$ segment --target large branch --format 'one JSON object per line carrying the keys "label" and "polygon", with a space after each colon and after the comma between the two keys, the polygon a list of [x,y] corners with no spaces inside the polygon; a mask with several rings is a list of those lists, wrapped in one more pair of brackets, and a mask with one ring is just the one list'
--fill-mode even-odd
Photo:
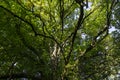
{"label": "large branch", "polygon": [[71,46],[70,47],[70,51],[67,56],[67,59],[65,64],[67,65],[69,62],[69,60],[71,56],[72,50],[73,52],[73,47],[74,43],[77,33],[77,32],[81,26],[83,20],[84,12],[84,6],[82,5],[80,5],[80,13],[78,21],[74,31],[72,34],[73,34],[72,39]]}
{"label": "large branch", "polygon": [[48,38],[54,41],[60,46],[60,45],[56,39],[55,40],[54,36],[48,36],[43,34],[37,33],[33,25],[33,24],[26,20],[20,17],[8,9],[0,5],[0,9],[1,8],[5,10],[15,17],[19,19],[27,24],[31,27],[33,31],[36,36],[41,36],[45,38]]}
{"label": "large branch", "polygon": [[64,24],[64,6],[63,8],[64,4],[64,0],[60,0],[60,15],[61,27],[62,35],[63,33],[63,32],[64,26],[63,28]]}
{"label": "large branch", "polygon": [[8,12],[15,17],[26,23],[31,26],[31,27],[34,32],[36,36],[37,34],[37,33],[34,28],[33,24],[32,24],[26,20],[20,17],[8,9],[0,5],[1,8]]}
{"label": "large branch", "polygon": [[[93,13],[98,9],[100,9],[98,8],[102,5],[100,5],[96,6],[93,10],[90,10],[92,11],[88,13],[83,19],[81,23]],[[73,36],[74,32],[74,31],[64,40],[63,44],[69,39]]]}
{"label": "large branch", "polygon": [[22,18],[17,15],[8,9],[0,5],[0,7],[7,11],[8,12],[15,17],[28,24],[32,29],[35,34],[36,35],[37,35],[47,38],[54,39],[52,37],[38,33],[35,31],[33,24]]}
{"label": "large branch", "polygon": [[[111,20],[112,10],[115,5],[116,5],[115,0],[113,0],[112,2],[111,0],[111,5],[110,7],[108,2],[106,2],[107,7],[106,10],[107,14],[106,12],[106,24],[105,28],[98,33],[93,39],[93,41],[90,45],[86,50],[85,53],[89,52],[91,50],[95,47],[95,44],[97,44],[101,42],[108,34],[108,31],[110,26]],[[106,33],[102,38],[98,39],[96,39],[105,33],[106,31]]]}
{"label": "large branch", "polygon": [[[106,10],[107,10],[107,13],[106,13],[106,25],[105,28],[99,32],[93,39],[92,43],[86,48],[85,52],[82,54],[82,56],[84,55],[90,51],[96,46],[96,44],[99,44],[102,40],[104,40],[106,37],[109,34],[108,31],[109,31],[110,23],[111,23],[111,15],[112,15],[112,10],[113,10],[113,8],[116,4],[114,0],[111,2],[111,6],[107,5],[107,9]],[[81,55],[78,57],[79,58],[81,57]],[[99,38],[100,36],[102,36],[101,38]],[[108,2],[107,4],[109,4]],[[99,39],[97,39],[98,37]],[[109,10],[109,9],[111,9]],[[106,33],[105,33],[106,32]],[[105,34],[104,33],[105,33]],[[103,34],[104,34],[104,35]],[[103,35],[103,36],[102,35]]]}

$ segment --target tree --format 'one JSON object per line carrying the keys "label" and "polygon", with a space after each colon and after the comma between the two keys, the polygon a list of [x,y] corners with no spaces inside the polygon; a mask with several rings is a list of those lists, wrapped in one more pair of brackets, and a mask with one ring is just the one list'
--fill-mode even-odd
{"label": "tree", "polygon": [[[9,0],[11,1],[4,0],[0,1],[0,58],[0,79],[7,79],[11,80],[12,79],[19,80],[25,78],[32,80],[90,80],[104,80],[108,79],[112,75],[116,76],[119,71],[119,61],[120,57],[119,52],[119,32],[117,26],[116,20],[119,25],[119,17],[115,14],[119,14],[119,3],[114,0],[88,0],[88,7],[87,9],[83,4],[87,4],[87,2],[83,1],[78,3],[76,0],[18,0]],[[111,27],[115,27],[117,30],[111,33],[110,32]]]}

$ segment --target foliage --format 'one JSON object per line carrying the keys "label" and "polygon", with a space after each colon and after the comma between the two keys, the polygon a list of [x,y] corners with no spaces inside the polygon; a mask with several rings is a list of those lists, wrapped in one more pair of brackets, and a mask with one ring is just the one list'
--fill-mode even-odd
{"label": "foliage", "polygon": [[[26,78],[30,80],[102,80],[111,79],[113,75],[116,80],[119,76],[118,76],[120,69],[120,53],[119,55],[120,47],[120,38],[119,34],[120,34],[119,28],[120,22],[119,12],[120,8],[120,2],[115,0],[88,0],[88,8],[87,5],[87,0],[83,0],[85,4],[79,3],[75,0],[17,0],[0,0],[0,79],[6,79],[13,80],[11,79],[20,80]],[[113,27],[116,29],[112,32],[110,32]]]}

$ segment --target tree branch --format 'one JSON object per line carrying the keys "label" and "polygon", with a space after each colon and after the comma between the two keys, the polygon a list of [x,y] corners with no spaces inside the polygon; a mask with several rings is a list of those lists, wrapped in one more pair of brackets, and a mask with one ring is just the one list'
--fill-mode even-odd
{"label": "tree branch", "polygon": [[30,26],[31,26],[32,29],[35,34],[36,36],[37,34],[37,33],[34,28],[33,24],[32,24],[26,20],[13,13],[13,12],[6,8],[0,5],[0,7],[7,11],[8,12],[15,17],[26,23]]}
{"label": "tree branch", "polygon": [[73,33],[72,40],[70,48],[70,52],[68,53],[66,63],[65,62],[66,66],[69,62],[69,60],[71,56],[72,50],[73,52],[73,47],[74,43],[77,33],[78,30],[81,26],[83,20],[84,12],[84,6],[82,5],[80,5],[80,13],[79,18],[77,24]]}
{"label": "tree branch", "polygon": [[[110,3],[107,3],[107,7],[106,20],[106,24],[105,28],[101,31],[94,37],[92,42],[88,47],[86,50],[83,55],[85,54],[94,48],[96,44],[100,43],[108,34],[108,32],[110,25],[111,21],[111,17],[113,6],[115,6],[116,5],[114,0],[113,0],[110,7],[110,11],[109,9],[109,5],[108,4]],[[101,37],[103,38],[97,39],[97,38],[101,36],[105,31],[107,33],[103,36]]]}
{"label": "tree branch", "polygon": [[48,36],[43,34],[37,33],[34,28],[33,24],[32,24],[26,20],[20,17],[12,12],[6,8],[0,5],[0,8],[2,8],[8,12],[15,17],[26,23],[31,27],[33,31],[36,36],[41,36],[47,38],[48,38],[54,41],[58,44],[60,45],[56,39],[52,36]]}
{"label": "tree branch", "polygon": [[[96,6],[91,12],[90,12],[84,17],[81,23],[88,17],[98,9],[101,5]],[[74,32],[72,32],[64,41],[64,43],[73,36]]]}

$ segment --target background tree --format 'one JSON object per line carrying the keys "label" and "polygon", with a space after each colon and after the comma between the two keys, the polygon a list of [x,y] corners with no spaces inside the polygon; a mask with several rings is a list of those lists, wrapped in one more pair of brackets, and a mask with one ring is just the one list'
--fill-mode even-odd
{"label": "background tree", "polygon": [[[120,65],[119,44],[119,5],[120,5],[119,1],[113,0],[88,0],[88,7],[87,9],[83,3],[87,4],[86,0],[79,3],[75,0],[17,0],[0,0],[0,73],[0,79],[10,79],[21,80],[25,78],[29,80],[102,80],[111,79],[112,75],[116,80],[118,77]],[[114,27],[114,31],[112,33],[111,31]]]}

